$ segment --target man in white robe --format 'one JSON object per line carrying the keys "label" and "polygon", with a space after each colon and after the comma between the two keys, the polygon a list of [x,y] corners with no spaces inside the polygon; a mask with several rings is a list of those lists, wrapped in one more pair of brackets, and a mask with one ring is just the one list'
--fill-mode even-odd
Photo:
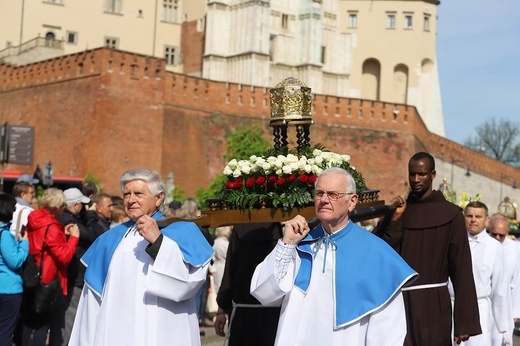
{"label": "man in white robe", "polygon": [[[478,301],[481,328],[482,334],[474,336],[461,344],[468,346],[486,346],[491,345],[492,333],[493,328],[497,328],[502,342],[506,345],[512,345],[512,332],[509,328],[509,286],[504,267],[502,246],[485,232],[489,224],[488,207],[482,202],[470,202],[466,207],[464,212],[469,244],[471,252],[473,274]],[[452,300],[454,296],[453,288],[450,281],[449,289]]]}
{"label": "man in white robe", "polygon": [[205,280],[213,251],[195,224],[188,222],[177,222],[160,229],[157,222],[164,216],[158,211],[164,199],[165,186],[158,173],[144,169],[134,169],[124,173],[120,181],[125,209],[131,220],[100,235],[81,259],[87,267],[84,286],[69,345],[90,346],[137,345],[200,345],[199,327],[194,296]]}
{"label": "man in white robe", "polygon": [[[508,335],[513,335],[514,325],[514,320],[520,318],[520,246],[516,241],[509,238],[509,220],[503,215],[498,213],[490,216],[488,231],[490,236],[499,241],[502,245],[504,261],[504,269],[507,280],[509,284],[510,293],[509,298],[510,302],[509,307],[510,319],[510,323],[508,331]],[[503,338],[495,325],[493,330],[492,343],[493,346],[504,346]]]}
{"label": "man in white robe", "polygon": [[354,211],[357,201],[355,181],[344,169],[332,168],[324,171],[317,179],[314,195],[316,214],[322,225],[310,230],[306,219],[299,215],[284,224],[283,237],[264,261],[257,266],[251,284],[251,294],[265,305],[282,305],[275,345],[386,345],[402,345],[407,331],[404,305],[401,288],[415,279],[417,275],[385,242],[351,222],[348,213]]}

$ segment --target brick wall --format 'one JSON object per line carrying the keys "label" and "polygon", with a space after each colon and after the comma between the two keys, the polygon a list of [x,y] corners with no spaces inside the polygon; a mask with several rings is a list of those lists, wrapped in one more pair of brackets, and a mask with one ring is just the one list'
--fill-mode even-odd
{"label": "brick wall", "polygon": [[[266,138],[271,139],[269,93],[267,88],[211,81],[165,71],[165,61],[155,58],[106,49],[98,49],[20,67],[0,64],[0,121],[20,125],[32,125],[36,127],[34,167],[7,164],[5,169],[19,169],[30,174],[36,165],[52,161],[56,175],[85,176],[88,172],[100,179],[105,192],[118,194],[118,180],[124,170],[137,167],[146,167],[157,170],[165,177],[170,172],[174,172],[175,184],[179,185],[191,196],[197,187],[207,187],[213,177],[220,173],[226,163],[223,157],[226,135],[242,124],[255,123],[264,128]],[[408,105],[314,95],[313,106],[315,123],[311,128],[311,144],[321,143],[330,150],[351,155],[353,165],[364,174],[369,187],[381,189],[381,198],[386,200],[407,192],[407,164],[409,157],[418,151],[425,150],[445,161],[463,157],[473,172],[497,180],[505,174],[520,183],[520,170],[498,162],[427,131],[415,108]],[[289,138],[295,147],[295,135],[293,129]]]}

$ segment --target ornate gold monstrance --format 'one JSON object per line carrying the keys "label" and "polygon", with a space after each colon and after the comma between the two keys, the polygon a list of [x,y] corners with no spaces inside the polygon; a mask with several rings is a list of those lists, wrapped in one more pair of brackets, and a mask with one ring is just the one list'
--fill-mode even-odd
{"label": "ornate gold monstrance", "polygon": [[[273,129],[274,143],[274,149],[279,150],[288,146],[288,129],[291,125],[296,128],[297,146],[297,152],[310,146],[310,127],[314,122],[312,118],[312,101],[311,88],[301,81],[291,76],[276,85],[270,92],[271,117],[270,125]],[[220,200],[211,200],[209,204],[210,210],[202,212],[199,218],[191,220],[200,226],[215,227],[247,223],[280,222],[288,220],[299,214],[310,220],[315,219],[315,211],[314,206],[287,209],[277,208],[259,208],[248,210],[227,209],[226,205]],[[350,216],[352,220],[356,222],[381,216],[389,210],[395,208],[396,205],[385,205],[383,201],[379,200],[379,190],[369,190],[359,193],[359,201],[357,206]],[[172,216],[158,222],[161,227],[173,222],[182,220]]]}

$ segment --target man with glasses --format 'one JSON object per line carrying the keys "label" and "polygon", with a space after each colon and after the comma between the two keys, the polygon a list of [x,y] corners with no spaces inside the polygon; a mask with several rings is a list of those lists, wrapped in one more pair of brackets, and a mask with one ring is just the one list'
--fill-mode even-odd
{"label": "man with glasses", "polygon": [[251,282],[251,294],[266,306],[282,305],[275,345],[402,345],[406,332],[406,320],[401,288],[413,281],[417,275],[387,244],[349,220],[349,212],[353,211],[358,200],[354,180],[348,172],[339,168],[332,168],[322,172],[316,181],[314,196],[316,216],[322,223],[311,230],[304,216],[297,216],[283,224],[283,235],[274,249],[256,269]]}
{"label": "man with glasses", "polygon": [[[379,223],[375,232],[391,245],[420,276],[404,293],[408,331],[404,346],[418,345],[423,346],[451,345],[452,341],[458,344],[472,336],[481,333],[476,295],[471,264],[471,255],[462,211],[459,207],[447,201],[441,192],[432,190],[432,184],[436,175],[434,158],[429,153],[419,152],[412,156],[408,164],[408,178],[411,191],[406,200],[400,195],[393,200],[398,202],[399,206]],[[456,300],[452,316],[451,301],[447,286],[449,277],[453,283]],[[454,334],[452,334],[452,318]]]}
{"label": "man with glasses", "polygon": [[[478,299],[480,322],[482,333],[469,339],[464,345],[492,345],[492,331],[496,326],[501,335],[500,340],[496,345],[512,345],[512,322],[509,318],[509,289],[503,261],[503,252],[500,244],[489,236],[485,231],[489,223],[488,208],[484,203],[475,201],[467,205],[464,212],[466,226],[471,253],[473,275]],[[454,296],[453,287],[450,281],[450,295],[456,302],[458,298]]]}
{"label": "man with glasses", "polygon": [[[514,331],[515,325],[520,317],[520,249],[518,243],[509,237],[509,220],[503,214],[497,213],[491,216],[489,221],[488,232],[490,236],[500,242],[503,250],[505,276],[508,283],[509,303],[509,310],[510,316],[508,330],[508,336]],[[493,329],[492,341],[492,345],[502,345],[503,338],[496,325]]]}

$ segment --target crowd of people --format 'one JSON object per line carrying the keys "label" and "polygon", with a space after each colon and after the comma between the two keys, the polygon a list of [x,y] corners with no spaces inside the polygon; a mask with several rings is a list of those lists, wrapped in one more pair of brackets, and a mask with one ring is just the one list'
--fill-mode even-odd
{"label": "crowd of people", "polygon": [[[71,339],[76,314],[81,316],[83,303],[81,301],[88,278],[85,256],[95,241],[110,230],[115,230],[142,217],[140,212],[137,217],[131,215],[141,209],[141,193],[135,195],[136,202],[134,207],[121,196],[112,196],[102,192],[97,185],[91,182],[84,183],[80,189],[74,187],[63,191],[52,187],[44,190],[38,202],[35,193],[39,180],[27,175],[22,175],[14,185],[11,194],[0,193],[0,346],[23,345],[84,345],[84,333],[76,333],[75,338]],[[35,266],[41,268],[40,281],[46,284],[58,280],[61,296],[47,312],[35,312],[33,306],[35,289],[24,286],[23,270],[29,256],[33,257]],[[159,202],[148,206],[147,215],[158,217],[164,198],[160,177],[154,171],[138,170],[136,177],[130,177],[129,182],[144,181],[151,177],[157,180],[152,183],[162,191],[154,191]],[[198,206],[192,198],[183,203],[174,201],[164,208],[164,213],[170,217],[179,211],[188,212],[182,216],[188,218],[195,216],[188,213],[197,213]],[[200,234],[207,237],[205,254],[211,253],[210,243],[213,239],[206,230],[200,229]],[[199,294],[198,305],[206,295],[202,286],[198,290]],[[80,319],[82,325],[86,322]]]}
{"label": "crowd of people", "polygon": [[[165,184],[157,172],[146,169],[131,169],[122,175],[120,181],[121,196],[111,196],[101,192],[95,184],[85,183],[81,188],[58,189],[49,187],[35,204],[35,179],[26,175],[20,177],[10,194],[0,193],[0,346],[23,345],[200,345],[203,333],[200,328],[212,325],[227,345],[413,345],[430,346],[458,344],[503,346],[511,345],[516,321],[520,316],[520,243],[509,234],[509,220],[501,214],[490,214],[485,203],[472,201],[463,210],[445,199],[442,193],[432,188],[436,174],[434,157],[421,151],[411,157],[408,164],[409,195],[396,197],[391,203],[397,206],[376,222],[358,225],[348,217],[359,203],[354,178],[341,168],[329,168],[318,176],[313,194],[317,226],[299,215],[282,223],[248,224],[217,228],[214,233],[189,221],[200,217],[199,202],[192,198],[165,204]],[[29,258],[41,269],[40,282],[46,285],[55,282],[62,294],[49,311],[35,312],[35,289],[24,286],[23,269]],[[163,222],[168,217],[179,218],[174,222]]]}

